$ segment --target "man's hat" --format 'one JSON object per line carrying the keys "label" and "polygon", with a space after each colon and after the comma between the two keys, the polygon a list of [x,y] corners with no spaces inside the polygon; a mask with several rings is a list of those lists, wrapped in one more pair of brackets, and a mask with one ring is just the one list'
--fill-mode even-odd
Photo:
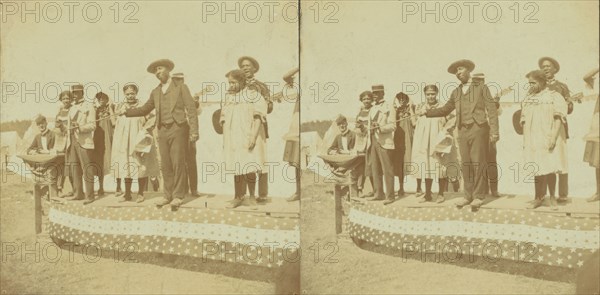
{"label": "man's hat", "polygon": [[173,78],[175,78],[184,79],[184,74],[182,73],[174,73],[170,76]]}
{"label": "man's hat", "polygon": [[372,88],[372,92],[380,91],[384,91],[384,85],[380,84],[376,85],[373,85]]}
{"label": "man's hat", "polygon": [[71,86],[71,91],[74,92],[79,91],[83,92],[84,90],[84,89],[83,85],[79,84],[78,84]]}
{"label": "man's hat", "polygon": [[457,61],[456,61],[449,66],[447,70],[448,70],[448,72],[452,74],[456,74],[458,66],[459,67],[465,67],[470,71],[471,71],[475,68],[475,64],[472,61],[464,59],[462,59]]}
{"label": "man's hat", "polygon": [[538,60],[538,65],[541,70],[542,67],[542,63],[547,60],[551,62],[554,66],[556,68],[556,72],[558,72],[560,70],[560,66],[558,62],[554,59],[550,57],[543,57]]}
{"label": "man's hat", "polygon": [[238,59],[238,67],[242,68],[241,67],[241,65],[244,60],[249,60],[253,65],[256,70],[257,73],[259,69],[259,64],[256,59],[253,58],[249,56],[243,56]]}
{"label": "man's hat", "polygon": [[108,100],[109,99],[108,95],[102,92],[98,92],[95,96],[95,97],[97,100],[104,99]]}
{"label": "man's hat", "polygon": [[221,113],[221,109],[218,109],[213,113],[212,118],[213,127],[216,133],[219,134],[223,134],[223,127],[220,123]]}
{"label": "man's hat", "polygon": [[170,72],[174,67],[174,63],[171,60],[167,59],[161,59],[151,63],[147,68],[147,71],[150,73],[154,74],[157,66],[163,66],[169,69]]}

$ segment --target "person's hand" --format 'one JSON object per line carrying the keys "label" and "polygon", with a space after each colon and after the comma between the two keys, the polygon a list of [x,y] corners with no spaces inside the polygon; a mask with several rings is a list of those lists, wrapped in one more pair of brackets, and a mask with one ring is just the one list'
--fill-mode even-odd
{"label": "person's hand", "polygon": [[491,143],[495,143],[499,141],[499,135],[490,135],[490,141]]}
{"label": "person's hand", "polygon": [[328,155],[333,155],[337,154],[337,151],[335,150],[330,150],[329,152],[328,150]]}
{"label": "person's hand", "polygon": [[548,140],[548,147],[549,151],[553,151],[554,147],[555,149],[556,143],[557,138],[553,137]]}
{"label": "person's hand", "polygon": [[371,128],[374,129],[375,129],[379,128],[379,124],[376,122],[372,122]]}
{"label": "person's hand", "polygon": [[249,150],[252,151],[256,145],[256,138],[254,137],[252,137],[249,142],[248,147]]}
{"label": "person's hand", "polygon": [[190,142],[196,142],[199,138],[200,137],[196,134],[191,134],[190,137]]}
{"label": "person's hand", "polygon": [[78,129],[79,127],[78,123],[76,122],[71,122],[71,129]]}
{"label": "person's hand", "polygon": [[42,149],[42,150],[39,151],[39,154],[49,154],[51,153],[47,150]]}
{"label": "person's hand", "polygon": [[119,108],[116,112],[115,111],[116,115],[121,116],[125,115],[125,114],[127,110],[127,108],[126,107],[123,107]]}

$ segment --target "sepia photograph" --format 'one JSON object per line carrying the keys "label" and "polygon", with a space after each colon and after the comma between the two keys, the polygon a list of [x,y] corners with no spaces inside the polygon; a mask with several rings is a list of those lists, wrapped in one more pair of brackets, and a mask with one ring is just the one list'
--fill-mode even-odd
{"label": "sepia photograph", "polygon": [[[303,92],[301,108],[302,182],[302,290],[308,294],[598,294],[599,205],[598,193],[600,182],[598,139],[598,52],[598,1],[373,1],[329,1],[331,18],[320,23],[301,22],[301,84]],[[303,18],[310,17],[315,6],[302,5]]]}
{"label": "sepia photograph", "polygon": [[600,0],[502,1],[231,0],[73,1],[0,0],[0,294],[600,294]]}
{"label": "sepia photograph", "polygon": [[300,209],[299,204],[299,73],[298,2],[168,1],[61,2],[43,1],[2,1],[1,67],[2,89],[1,123],[2,163],[1,210],[2,275],[0,288],[3,294],[60,293],[83,294],[290,294],[299,292]]}

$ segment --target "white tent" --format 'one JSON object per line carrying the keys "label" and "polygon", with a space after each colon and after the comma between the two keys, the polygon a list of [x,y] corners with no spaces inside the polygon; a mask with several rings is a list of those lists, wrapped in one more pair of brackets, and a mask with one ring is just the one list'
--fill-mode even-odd
{"label": "white tent", "polygon": [[2,153],[4,154],[5,153],[9,156],[13,156],[17,154],[18,150],[18,148],[21,144],[22,139],[21,138],[17,133],[16,131],[6,131],[4,132],[0,132],[0,145],[2,149]]}

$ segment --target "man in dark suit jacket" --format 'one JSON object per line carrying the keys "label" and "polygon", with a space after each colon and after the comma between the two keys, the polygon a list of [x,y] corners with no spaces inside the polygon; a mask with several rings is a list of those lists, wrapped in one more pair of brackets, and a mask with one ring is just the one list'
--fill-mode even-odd
{"label": "man in dark suit jacket", "polygon": [[355,134],[348,129],[347,118],[341,115],[336,119],[336,123],[341,133],[337,135],[335,139],[332,144],[328,150],[328,154],[349,154],[354,147],[356,138]]}
{"label": "man in dark suit jacket", "polygon": [[[339,133],[328,150],[329,155],[341,154],[342,155],[347,154],[351,154],[355,152],[354,148],[356,143],[356,134],[348,129],[347,118],[340,114],[336,120],[336,123],[340,131],[340,135]],[[350,196],[354,198],[358,197],[360,193],[358,186],[358,181],[360,177],[364,175],[365,167],[364,161],[362,164],[354,168],[350,172],[351,181],[350,190]]]}
{"label": "man in dark suit jacket", "polygon": [[26,154],[47,154],[53,149],[55,141],[55,134],[47,128],[47,120],[44,116],[40,115],[35,120],[36,124],[40,130],[40,133],[35,136],[34,140],[28,149]]}
{"label": "man in dark suit jacket", "polygon": [[499,139],[498,117],[495,101],[486,85],[472,80],[470,74],[475,66],[471,60],[460,60],[449,65],[448,72],[456,75],[462,84],[453,91],[447,103],[439,108],[421,111],[420,115],[425,115],[429,117],[439,117],[446,116],[456,109],[456,127],[458,131],[458,140],[464,183],[465,198],[456,205],[460,208],[470,204],[474,210],[482,205],[488,190],[487,178],[485,174],[487,167],[487,155],[489,148],[489,143],[496,143]]}
{"label": "man in dark suit jacket", "polygon": [[181,205],[182,201],[188,190],[188,181],[186,159],[186,154],[189,143],[197,141],[199,137],[197,111],[190,91],[186,85],[173,82],[170,76],[170,72],[174,67],[174,63],[166,58],[154,62],[148,66],[147,71],[155,75],[162,82],[151,93],[150,98],[143,106],[127,110],[123,113],[128,117],[145,116],[156,108],[156,127],[158,131],[158,139],[161,162],[161,167],[164,183],[164,198],[155,205],[160,208],[170,203],[174,211]]}

